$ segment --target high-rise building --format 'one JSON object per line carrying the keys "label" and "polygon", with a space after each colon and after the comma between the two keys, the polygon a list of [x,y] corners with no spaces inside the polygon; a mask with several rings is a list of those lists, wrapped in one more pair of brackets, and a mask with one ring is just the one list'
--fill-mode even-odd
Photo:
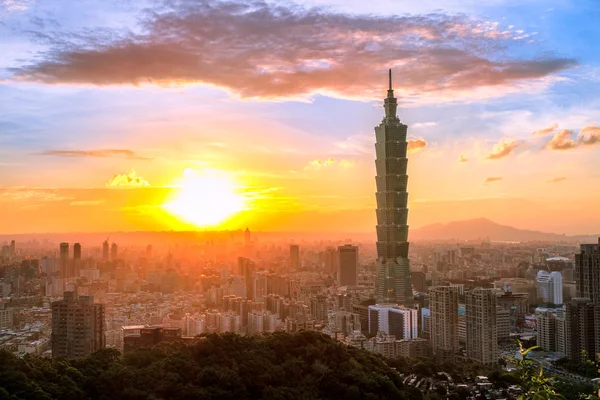
{"label": "high-rise building", "polygon": [[392,303],[410,306],[413,302],[412,288],[408,256],[408,227],[407,222],[408,212],[407,203],[408,199],[407,186],[408,181],[407,170],[407,126],[401,123],[396,114],[397,102],[392,87],[392,74],[390,69],[389,74],[389,86],[387,97],[384,101],[385,116],[381,123],[375,128],[376,140],[376,156],[377,244],[378,261],[376,287],[376,297],[379,303]]}
{"label": "high-rise building", "polygon": [[297,271],[299,270],[301,266],[299,245],[293,244],[291,245],[290,246],[290,269],[293,271]]}
{"label": "high-rise building", "polygon": [[566,322],[564,316],[564,312],[562,308],[545,308],[539,307],[535,310],[537,330],[537,344],[542,350],[552,352],[558,352],[566,355],[566,349],[567,345],[566,340]]}
{"label": "high-rise building", "polygon": [[69,244],[65,242],[61,243],[60,244],[60,259],[63,260],[67,260],[69,257]]}
{"label": "high-rise building", "polygon": [[249,248],[251,245],[251,233],[249,229],[250,228],[246,228],[244,235],[244,244],[246,248]]}
{"label": "high-rise building", "polygon": [[559,305],[563,303],[563,288],[562,275],[559,271],[548,272],[541,270],[537,272],[536,282],[537,296],[538,300],[546,304],[554,304]]}
{"label": "high-rise building", "polygon": [[414,339],[418,338],[418,311],[415,309],[411,309],[388,304],[389,305],[379,305],[373,305],[368,307],[369,311],[368,318],[369,330],[369,334],[375,335],[381,332],[387,335],[394,335],[398,340],[403,339]]}
{"label": "high-rise building", "polygon": [[11,240],[9,248],[9,256],[15,256],[16,252],[16,244],[15,240]]}
{"label": "high-rise building", "polygon": [[73,249],[73,258],[76,260],[81,260],[81,244],[79,243],[75,243]]}
{"label": "high-rise building", "polygon": [[245,295],[248,300],[254,300],[255,297],[254,288],[255,263],[252,260],[242,257],[238,257],[238,269],[239,275],[243,276],[245,281],[246,291]]}
{"label": "high-rise building", "polygon": [[111,246],[111,260],[114,261],[118,258],[118,246],[117,244],[113,242]]}
{"label": "high-rise building", "polygon": [[588,359],[595,360],[595,354],[600,352],[600,237],[597,244],[580,244],[580,253],[575,255],[575,273],[577,298],[573,298],[566,308],[566,318],[567,356],[573,361],[584,361]]}
{"label": "high-rise building", "polygon": [[566,352],[569,359],[579,362],[584,362],[589,359],[594,360],[596,355],[600,349],[596,336],[598,331],[597,321],[600,316],[598,311],[598,307],[588,298],[575,298],[566,306]]}
{"label": "high-rise building", "polygon": [[446,286],[429,287],[429,304],[430,308],[429,331],[430,344],[434,354],[438,360],[454,360],[455,354],[459,348],[458,329],[458,289],[454,287]]}
{"label": "high-rise building", "polygon": [[339,286],[357,286],[358,274],[358,246],[346,245],[338,247],[338,254],[339,258],[337,278]]}
{"label": "high-rise building", "polygon": [[109,244],[108,240],[106,240],[103,242],[102,249],[102,257],[103,261],[108,261],[109,259]]}
{"label": "high-rise building", "polygon": [[477,288],[465,294],[466,304],[466,352],[467,358],[480,363],[488,365],[496,364],[498,360],[497,319],[497,311],[496,294],[494,289],[489,289]]}
{"label": "high-rise building", "polygon": [[52,357],[55,359],[63,357],[68,358],[75,358],[84,357],[100,349],[105,346],[104,305],[94,303],[92,296],[79,296],[74,292],[64,292],[63,300],[52,302]]}
{"label": "high-rise building", "polygon": [[318,295],[314,297],[310,301],[311,307],[311,314],[317,322],[323,322],[327,320],[327,298],[323,295]]}

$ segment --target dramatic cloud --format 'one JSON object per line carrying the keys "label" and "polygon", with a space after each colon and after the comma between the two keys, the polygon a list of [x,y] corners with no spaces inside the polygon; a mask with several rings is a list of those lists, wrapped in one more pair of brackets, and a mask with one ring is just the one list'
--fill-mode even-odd
{"label": "dramatic cloud", "polygon": [[407,149],[409,153],[414,153],[424,149],[427,145],[427,143],[424,139],[420,138],[416,139],[412,139],[408,141]]}
{"label": "dramatic cloud", "polygon": [[558,127],[558,125],[559,124],[555,123],[549,127],[535,131],[532,134],[532,136],[541,136],[553,133]]}
{"label": "dramatic cloud", "polygon": [[309,162],[307,164],[304,168],[305,171],[316,171],[333,166],[337,166],[344,169],[354,166],[354,160],[347,160],[343,159],[339,161],[339,162],[332,158],[326,160],[322,160],[316,159]]}
{"label": "dramatic cloud", "polygon": [[584,145],[592,145],[600,143],[600,127],[596,126],[586,126],[580,130],[578,135],[580,143]]}
{"label": "dramatic cloud", "polygon": [[49,150],[37,154],[41,155],[48,156],[73,157],[96,157],[100,158],[115,157],[123,157],[133,159],[148,160],[149,158],[139,156],[134,152],[130,150],[122,149],[108,149],[106,150]]}
{"label": "dramatic cloud", "polygon": [[[144,13],[138,34],[103,31],[95,36],[89,31],[73,33],[69,42],[68,35],[39,32],[39,38],[50,42],[50,49],[40,55],[40,59],[13,71],[18,79],[55,84],[128,85],[154,84],[169,85],[200,83],[226,88],[244,97],[269,98],[294,97],[323,93],[338,96],[380,98],[387,67],[392,67],[398,78],[396,86],[402,96],[472,96],[475,88],[495,88],[485,95],[496,96],[502,93],[499,87],[520,89],[524,82],[539,81],[576,65],[575,60],[548,56],[525,59],[506,56],[513,47],[536,46],[526,41],[527,34],[512,28],[503,29],[496,23],[477,21],[462,15],[430,14],[418,16],[381,16],[344,14],[321,8],[305,8],[280,2],[184,0]],[[526,51],[531,54],[537,51],[533,48]]]}
{"label": "dramatic cloud", "polygon": [[500,181],[504,178],[501,177],[489,177],[485,179],[484,184],[487,184],[495,182]]}
{"label": "dramatic cloud", "polygon": [[525,141],[510,140],[503,140],[496,144],[495,144],[492,150],[486,157],[487,159],[494,160],[503,158],[511,154],[516,148],[521,147],[526,145]]}
{"label": "dramatic cloud", "polygon": [[113,177],[110,181],[108,181],[106,185],[109,187],[146,187],[150,186],[149,182],[144,179],[138,175],[134,169],[128,174],[118,174]]}
{"label": "dramatic cloud", "polygon": [[547,183],[556,183],[561,182],[567,179],[566,177],[556,177],[558,178],[554,178],[547,181]]}
{"label": "dramatic cloud", "polygon": [[551,150],[557,150],[559,151],[572,149],[577,147],[577,143],[569,137],[574,133],[570,130],[564,129],[554,134],[553,138],[547,144],[545,147]]}
{"label": "dramatic cloud", "polygon": [[468,158],[462,154],[461,154],[458,161],[462,163],[468,162]]}

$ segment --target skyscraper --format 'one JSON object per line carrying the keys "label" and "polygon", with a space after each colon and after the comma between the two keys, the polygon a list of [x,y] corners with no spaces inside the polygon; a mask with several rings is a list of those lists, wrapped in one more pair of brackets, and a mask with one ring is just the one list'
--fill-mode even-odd
{"label": "skyscraper", "polygon": [[575,255],[575,273],[577,298],[572,299],[566,308],[566,333],[567,343],[566,347],[568,359],[584,362],[586,358],[593,360],[600,349],[600,237],[597,244],[580,244],[580,253]]}
{"label": "skyscraper", "polygon": [[103,242],[102,249],[102,257],[103,261],[108,261],[109,259],[109,244],[108,240],[106,240]]}
{"label": "skyscraper", "polygon": [[358,266],[358,246],[345,245],[338,247],[338,254],[339,258],[337,278],[339,286],[357,286]]}
{"label": "skyscraper", "polygon": [[69,256],[69,244],[65,242],[61,243],[60,244],[60,259],[63,260],[67,260]]}
{"label": "skyscraper", "polygon": [[496,364],[498,360],[497,321],[497,315],[496,294],[494,289],[486,289],[478,288],[471,291],[466,294],[466,352],[467,358],[483,364]]}
{"label": "skyscraper", "polygon": [[387,97],[384,101],[385,116],[381,123],[375,128],[376,140],[376,183],[377,191],[376,195],[377,207],[377,244],[378,260],[376,288],[376,296],[379,303],[395,303],[410,306],[413,302],[412,289],[408,255],[408,230],[407,219],[408,213],[407,202],[408,198],[407,187],[407,126],[401,123],[396,114],[397,102],[392,87],[392,74],[389,70],[389,86]]}
{"label": "skyscraper", "polygon": [[77,296],[75,292],[64,292],[64,300],[52,302],[52,355],[54,359],[61,357],[74,358],[84,357],[100,349],[105,347],[104,310],[104,304],[94,304],[92,296]]}
{"label": "skyscraper", "polygon": [[118,257],[118,246],[116,243],[112,243],[111,248],[111,261],[115,261]]}
{"label": "skyscraper", "polygon": [[438,360],[453,360],[456,352],[459,348],[458,329],[458,288],[447,286],[438,286],[429,288],[430,300],[429,298],[430,308],[430,344],[434,354]]}
{"label": "skyscraper", "polygon": [[79,243],[75,243],[73,249],[73,253],[75,261],[76,260],[81,260],[81,244]]}
{"label": "skyscraper", "polygon": [[291,245],[290,246],[290,269],[293,271],[298,271],[300,268],[300,262],[299,245],[293,244]]}

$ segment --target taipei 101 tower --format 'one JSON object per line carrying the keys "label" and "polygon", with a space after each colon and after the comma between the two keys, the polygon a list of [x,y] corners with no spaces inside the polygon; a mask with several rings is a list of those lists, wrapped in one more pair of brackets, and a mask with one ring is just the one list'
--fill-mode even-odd
{"label": "taipei 101 tower", "polygon": [[392,73],[390,68],[389,75],[389,88],[384,102],[385,116],[381,123],[375,127],[376,141],[376,183],[377,191],[376,195],[377,207],[377,245],[378,259],[376,289],[375,295],[378,303],[386,303],[401,304],[405,306],[412,306],[413,300],[411,280],[408,256],[408,228],[407,221],[408,213],[407,202],[408,198],[407,185],[408,180],[407,171],[407,126],[401,123],[396,114],[397,108],[397,102],[392,87]]}

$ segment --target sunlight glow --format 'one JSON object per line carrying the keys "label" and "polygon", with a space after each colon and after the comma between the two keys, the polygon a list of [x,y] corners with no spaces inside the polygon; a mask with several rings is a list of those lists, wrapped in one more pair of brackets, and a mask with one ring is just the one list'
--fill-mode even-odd
{"label": "sunlight glow", "polygon": [[167,201],[163,206],[168,212],[183,221],[199,227],[215,227],[226,221],[245,208],[245,200],[244,196],[236,192],[236,185],[232,178],[222,171],[206,170],[199,172],[188,168],[183,172],[183,177],[175,183],[176,189],[172,198]]}

